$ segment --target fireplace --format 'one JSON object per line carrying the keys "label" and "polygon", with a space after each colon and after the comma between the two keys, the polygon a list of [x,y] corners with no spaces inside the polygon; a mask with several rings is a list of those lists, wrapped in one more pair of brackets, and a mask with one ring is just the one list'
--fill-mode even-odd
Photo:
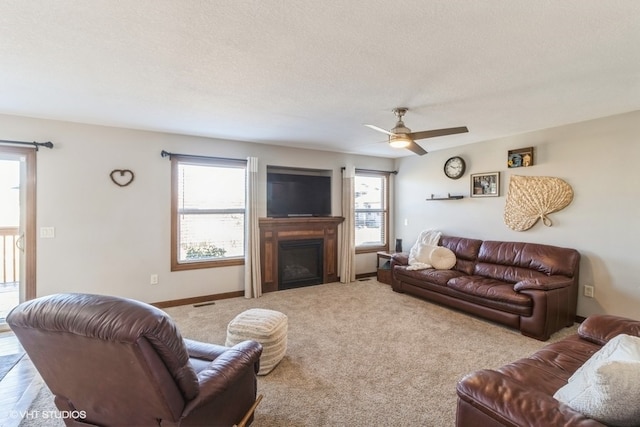
{"label": "fireplace", "polygon": [[[338,225],[345,219],[341,217],[296,217],[292,218],[263,218],[259,219],[260,237],[260,248],[262,292],[271,292],[294,287],[334,282],[338,280],[337,233]],[[281,268],[283,256],[292,258],[285,262],[285,271]],[[308,256],[312,263],[297,258],[302,255]],[[288,254],[281,255],[281,243],[285,243],[285,250]],[[293,248],[286,248],[287,244],[294,244]],[[289,283],[282,284],[282,280]]]}
{"label": "fireplace", "polygon": [[298,240],[280,241],[278,245],[278,276],[279,290],[288,289],[319,284],[323,283],[323,239],[311,239],[307,240]]}

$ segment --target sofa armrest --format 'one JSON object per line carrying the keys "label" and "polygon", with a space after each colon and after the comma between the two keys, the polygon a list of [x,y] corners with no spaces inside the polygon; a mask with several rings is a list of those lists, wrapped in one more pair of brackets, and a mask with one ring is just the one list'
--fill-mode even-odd
{"label": "sofa armrest", "polygon": [[[459,398],[489,417],[494,419],[503,425],[531,426],[535,425],[554,426],[603,426],[603,424],[588,418],[555,399],[552,396],[524,385],[499,372],[490,370],[480,370],[465,376],[457,385],[457,393]],[[462,425],[458,419],[457,425]]]}
{"label": "sofa armrest", "polygon": [[574,282],[573,279],[562,276],[549,276],[547,277],[526,279],[518,282],[514,285],[514,291],[531,290],[550,290],[567,287],[571,286]]}
{"label": "sofa armrest", "polygon": [[229,349],[229,348],[224,346],[187,339],[184,339],[185,346],[190,357],[195,358],[212,361]]}
{"label": "sofa armrest", "polygon": [[640,321],[618,316],[610,315],[592,315],[583,322],[578,329],[578,334],[583,338],[587,340],[600,345],[604,345],[611,339],[620,334],[626,334],[634,336],[640,336]]}
{"label": "sofa armrest", "polygon": [[191,412],[201,406],[205,405],[219,395],[231,387],[243,376],[250,370],[255,376],[259,369],[259,362],[262,351],[262,345],[254,341],[244,341],[228,349],[211,362],[207,368],[198,373],[199,389],[199,393],[197,397],[188,403],[183,414],[183,418]]}
{"label": "sofa armrest", "polygon": [[409,265],[409,254],[407,253],[402,252],[400,253],[394,253],[391,257],[391,267],[392,269],[394,265]]}

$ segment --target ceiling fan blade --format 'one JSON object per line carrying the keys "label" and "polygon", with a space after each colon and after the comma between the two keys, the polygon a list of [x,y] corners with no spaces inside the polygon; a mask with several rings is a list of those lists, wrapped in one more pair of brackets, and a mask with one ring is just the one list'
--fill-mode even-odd
{"label": "ceiling fan blade", "polygon": [[384,133],[391,136],[395,135],[394,133],[390,132],[389,131],[373,125],[365,124],[365,126],[377,131]]}
{"label": "ceiling fan blade", "polygon": [[448,128],[416,132],[410,133],[406,135],[415,140],[420,139],[430,138],[448,135],[468,132],[468,128],[465,126],[462,127]]}
{"label": "ceiling fan blade", "polygon": [[416,154],[421,156],[428,153],[427,152],[426,150],[425,150],[414,141],[412,141],[406,148]]}

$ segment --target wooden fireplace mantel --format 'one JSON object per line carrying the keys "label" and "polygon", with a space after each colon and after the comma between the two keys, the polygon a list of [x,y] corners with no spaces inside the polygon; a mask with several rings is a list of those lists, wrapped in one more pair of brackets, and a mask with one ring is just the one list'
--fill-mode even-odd
{"label": "wooden fireplace mantel", "polygon": [[330,283],[338,280],[337,261],[338,244],[337,237],[337,226],[344,221],[344,217],[295,217],[291,218],[259,218],[260,238],[260,248],[262,287],[263,293],[279,290],[278,275],[278,245],[280,241],[311,239],[323,239],[323,283]]}

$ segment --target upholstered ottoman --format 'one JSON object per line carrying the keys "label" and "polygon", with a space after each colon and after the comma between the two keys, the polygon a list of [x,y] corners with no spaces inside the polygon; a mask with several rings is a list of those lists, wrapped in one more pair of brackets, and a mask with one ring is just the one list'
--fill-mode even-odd
{"label": "upholstered ottoman", "polygon": [[260,360],[260,369],[257,375],[267,375],[280,362],[286,353],[287,341],[288,319],[286,315],[280,312],[272,310],[255,308],[243,312],[238,315],[228,324],[227,331],[226,346],[230,347],[243,341],[248,340],[256,341],[262,344],[263,350]]}

